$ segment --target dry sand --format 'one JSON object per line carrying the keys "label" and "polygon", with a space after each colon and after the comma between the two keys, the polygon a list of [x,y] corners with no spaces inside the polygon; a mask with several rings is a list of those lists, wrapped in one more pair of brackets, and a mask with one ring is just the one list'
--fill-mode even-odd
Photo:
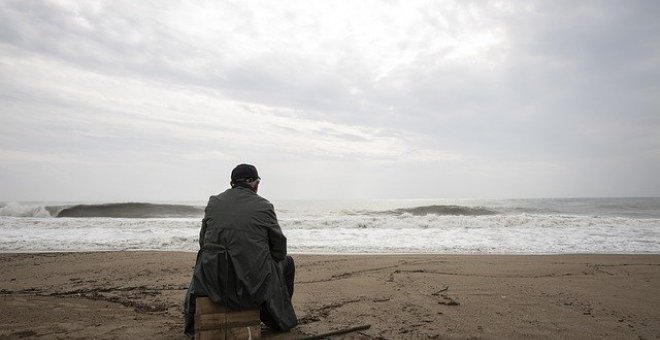
{"label": "dry sand", "polygon": [[[266,335],[270,338],[291,339],[364,324],[372,325],[368,330],[345,335],[344,339],[397,338],[482,339],[558,338],[569,339],[660,339],[660,255],[465,256],[439,255],[337,256],[296,255],[297,271],[294,304],[301,323],[292,333]],[[91,253],[0,254],[0,338],[56,338],[185,339],[182,333],[182,300],[189,281],[195,258],[194,253],[158,252],[110,252]]]}

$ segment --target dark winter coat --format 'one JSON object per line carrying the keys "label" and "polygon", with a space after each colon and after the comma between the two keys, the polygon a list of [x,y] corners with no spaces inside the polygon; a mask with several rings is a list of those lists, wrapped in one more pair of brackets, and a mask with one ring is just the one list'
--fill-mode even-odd
{"label": "dark winter coat", "polygon": [[232,309],[265,308],[274,319],[277,329],[288,330],[298,324],[283,275],[276,262],[283,260],[287,252],[286,240],[277,221],[273,205],[246,186],[237,186],[210,198],[205,212],[200,233],[200,246],[192,280],[186,300],[186,333],[191,334],[194,320],[194,296],[208,296],[213,302],[225,305]]}

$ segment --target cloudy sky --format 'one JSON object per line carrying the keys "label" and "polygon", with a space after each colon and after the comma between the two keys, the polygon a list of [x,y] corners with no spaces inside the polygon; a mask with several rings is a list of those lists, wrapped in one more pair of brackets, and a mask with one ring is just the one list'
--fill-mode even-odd
{"label": "cloudy sky", "polygon": [[241,161],[256,164],[263,180],[260,193],[271,199],[660,196],[660,1],[305,1],[48,1],[0,0],[0,201],[117,201],[202,200],[226,188],[230,170]]}

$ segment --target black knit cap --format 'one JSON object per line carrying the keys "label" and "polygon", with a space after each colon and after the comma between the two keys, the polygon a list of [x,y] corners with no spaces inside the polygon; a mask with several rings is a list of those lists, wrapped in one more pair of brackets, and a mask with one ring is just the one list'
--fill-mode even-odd
{"label": "black knit cap", "polygon": [[252,165],[248,164],[239,164],[232,170],[231,177],[231,182],[235,183],[242,182],[250,182],[254,180],[260,179],[256,167]]}

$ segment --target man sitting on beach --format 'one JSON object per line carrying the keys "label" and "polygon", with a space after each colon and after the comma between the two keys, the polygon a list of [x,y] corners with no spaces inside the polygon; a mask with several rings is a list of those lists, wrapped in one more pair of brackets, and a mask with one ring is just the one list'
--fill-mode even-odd
{"label": "man sitting on beach", "polygon": [[269,327],[278,330],[286,331],[297,325],[297,319],[291,301],[295,271],[293,259],[287,255],[286,239],[281,230],[271,203],[257,194],[260,180],[256,167],[248,164],[240,164],[234,168],[231,174],[231,188],[222,193],[210,197],[202,223],[199,240],[200,246],[192,279],[186,298],[185,307],[186,320],[185,333],[194,336],[195,296],[208,296],[213,302],[237,310],[259,307],[261,320]]}

